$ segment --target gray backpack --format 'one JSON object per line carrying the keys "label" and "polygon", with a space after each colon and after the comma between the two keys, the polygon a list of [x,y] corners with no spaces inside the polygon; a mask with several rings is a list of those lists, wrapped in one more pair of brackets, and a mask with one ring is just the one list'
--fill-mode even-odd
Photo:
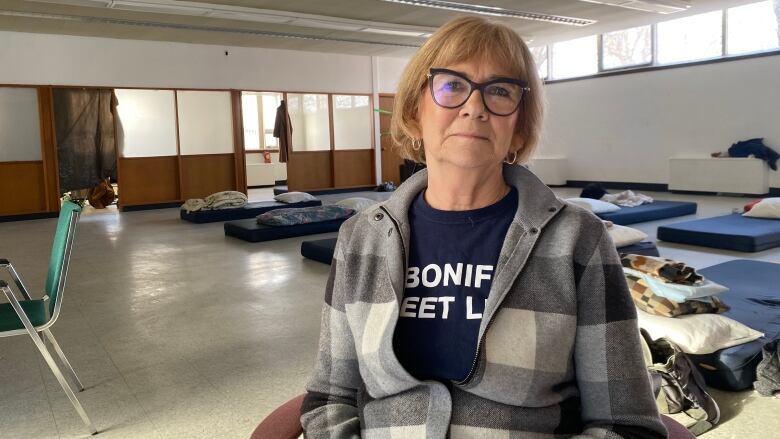
{"label": "gray backpack", "polygon": [[658,407],[661,413],[670,414],[683,412],[693,419],[693,425],[687,427],[690,432],[697,436],[709,430],[719,423],[720,411],[716,402],[706,390],[706,385],[703,377],[694,364],[680,348],[670,341],[664,338],[653,340],[645,330],[640,330],[645,346],[645,361],[652,379]]}

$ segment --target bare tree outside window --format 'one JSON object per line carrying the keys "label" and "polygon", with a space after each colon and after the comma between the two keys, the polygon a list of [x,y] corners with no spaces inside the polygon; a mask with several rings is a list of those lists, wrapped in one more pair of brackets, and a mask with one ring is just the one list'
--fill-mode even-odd
{"label": "bare tree outside window", "polygon": [[610,69],[650,63],[652,59],[651,26],[643,26],[602,34],[603,69]]}

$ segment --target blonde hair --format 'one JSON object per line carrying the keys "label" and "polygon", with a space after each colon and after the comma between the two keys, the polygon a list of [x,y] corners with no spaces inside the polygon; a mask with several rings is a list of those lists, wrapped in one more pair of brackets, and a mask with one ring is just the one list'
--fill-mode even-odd
{"label": "blonde hair", "polygon": [[426,86],[429,69],[475,60],[488,62],[508,68],[511,75],[527,82],[530,89],[523,97],[515,130],[522,140],[522,145],[515,145],[509,150],[517,153],[515,164],[521,164],[529,159],[540,140],[544,110],[542,83],[538,75],[533,57],[527,46],[513,30],[502,24],[490,22],[478,17],[467,16],[452,20],[437,30],[417,52],[407,65],[401,77],[395,98],[391,126],[392,140],[403,158],[425,163],[424,150],[420,146],[416,151],[412,146],[412,133],[419,130],[417,111]]}

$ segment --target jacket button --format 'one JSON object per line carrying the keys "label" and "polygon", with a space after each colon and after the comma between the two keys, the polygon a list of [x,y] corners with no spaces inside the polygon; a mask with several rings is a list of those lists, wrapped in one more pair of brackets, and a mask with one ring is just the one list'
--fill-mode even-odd
{"label": "jacket button", "polygon": [[551,207],[547,210],[550,212],[555,212],[557,209],[555,207]]}
{"label": "jacket button", "polygon": [[384,218],[384,214],[380,213],[376,213],[373,219],[376,221],[379,221],[383,219]]}
{"label": "jacket button", "polygon": [[534,227],[530,229],[530,233],[533,234],[534,234],[538,233],[538,229],[535,227]]}

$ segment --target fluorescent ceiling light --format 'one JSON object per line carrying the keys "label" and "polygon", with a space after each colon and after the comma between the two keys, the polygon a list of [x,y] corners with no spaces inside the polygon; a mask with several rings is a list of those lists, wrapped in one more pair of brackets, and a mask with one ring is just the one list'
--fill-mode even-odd
{"label": "fluorescent ceiling light", "polygon": [[541,21],[576,26],[584,26],[596,23],[596,20],[578,18],[538,13],[513,10],[498,7],[438,0],[381,0],[387,2],[405,4],[409,5],[450,10],[484,15],[516,18],[537,21]]}
{"label": "fluorescent ceiling light", "polygon": [[427,38],[431,35],[430,33],[420,32],[416,32],[393,30],[386,29],[368,28],[362,28],[361,31],[381,34],[402,36],[413,37],[423,37]]}
{"label": "fluorescent ceiling light", "polygon": [[373,45],[410,48],[415,49],[419,48],[420,44],[412,44],[403,42],[369,41],[356,38],[345,38],[330,36],[317,36],[288,32],[279,32],[231,27],[219,27],[202,25],[174,23],[104,17],[85,16],[65,14],[13,11],[0,9],[0,16],[55,20],[93,24],[103,24],[129,26],[136,26],[144,28],[154,28],[236,34],[265,37],[334,42],[339,43],[355,43]]}
{"label": "fluorescent ceiling light", "polygon": [[169,0],[29,0],[35,2],[114,9],[219,19],[235,20],[276,24],[284,24],[304,27],[345,31],[358,31],[417,37],[422,37],[433,32],[435,28],[348,19],[343,18],[274,10],[268,10],[248,7],[234,6],[205,2]]}
{"label": "fluorescent ceiling light", "polygon": [[685,11],[691,7],[691,2],[688,0],[579,0],[584,2],[614,6],[643,11],[663,14],[667,14]]}

